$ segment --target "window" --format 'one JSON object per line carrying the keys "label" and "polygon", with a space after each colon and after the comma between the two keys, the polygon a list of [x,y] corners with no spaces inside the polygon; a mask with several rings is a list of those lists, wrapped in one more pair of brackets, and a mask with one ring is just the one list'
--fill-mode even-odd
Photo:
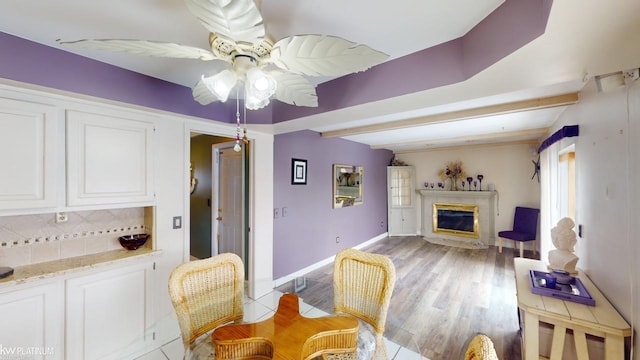
{"label": "window", "polygon": [[575,151],[573,150],[574,146],[572,145],[569,149],[560,153],[558,164],[558,192],[559,214],[559,218],[569,217],[575,221],[575,205],[576,200],[575,189],[576,178],[575,169]]}

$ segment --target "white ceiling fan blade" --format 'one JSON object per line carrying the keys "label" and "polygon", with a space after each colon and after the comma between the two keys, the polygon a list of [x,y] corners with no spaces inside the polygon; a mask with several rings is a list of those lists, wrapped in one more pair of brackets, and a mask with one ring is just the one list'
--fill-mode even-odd
{"label": "white ceiling fan blade", "polygon": [[319,35],[296,35],[279,40],[274,46],[271,52],[271,61],[280,68],[308,76],[340,76],[365,70],[386,60],[388,55],[373,49],[365,45],[359,45],[339,37]]}
{"label": "white ceiling fan blade", "polygon": [[192,89],[192,93],[194,100],[195,100],[202,105],[206,105],[216,101],[221,100],[213,94],[206,85],[201,78]]}
{"label": "white ceiling fan blade", "polygon": [[251,0],[185,0],[188,8],[200,21],[205,28],[211,32],[217,35],[236,42],[245,42],[258,45],[257,44],[261,43],[265,35],[265,28],[262,17],[255,3]]}
{"label": "white ceiling fan blade", "polygon": [[274,71],[269,73],[273,76],[277,83],[275,98],[290,105],[312,107],[318,107],[318,102],[315,86],[308,81],[307,79],[300,75],[288,72]]}
{"label": "white ceiling fan blade", "polygon": [[123,52],[136,55],[176,58],[182,58],[206,60],[212,60],[217,59],[210,50],[206,50],[194,47],[181,45],[173,43],[157,42],[145,40],[111,39],[84,39],[86,40],[68,41],[59,41],[60,45],[119,52]]}

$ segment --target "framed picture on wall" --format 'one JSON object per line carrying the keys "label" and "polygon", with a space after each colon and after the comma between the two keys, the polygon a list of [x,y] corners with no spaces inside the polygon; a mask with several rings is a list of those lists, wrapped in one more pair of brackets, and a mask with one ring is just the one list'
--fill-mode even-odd
{"label": "framed picture on wall", "polygon": [[298,159],[292,158],[292,171],[291,184],[296,185],[306,185],[307,181],[307,160]]}

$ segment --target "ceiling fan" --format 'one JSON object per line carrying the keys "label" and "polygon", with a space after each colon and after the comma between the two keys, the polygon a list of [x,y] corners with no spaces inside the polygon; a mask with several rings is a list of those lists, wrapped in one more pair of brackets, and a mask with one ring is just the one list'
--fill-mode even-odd
{"label": "ceiling fan", "polygon": [[202,105],[218,101],[225,102],[234,89],[240,98],[240,89],[244,86],[244,101],[246,109],[255,110],[268,105],[272,96],[279,101],[297,106],[318,107],[318,102],[315,87],[305,76],[340,76],[365,70],[386,60],[388,55],[361,44],[356,44],[340,37],[324,35],[293,35],[274,42],[267,33],[258,5],[252,0],[185,0],[188,9],[210,33],[209,38],[210,50],[170,43],[145,40],[117,39],[88,39],[73,41],[58,41],[61,45],[122,52],[138,55],[177,58],[199,59],[204,61],[219,60],[229,63],[227,68],[211,76],[202,75],[192,90],[193,98]]}

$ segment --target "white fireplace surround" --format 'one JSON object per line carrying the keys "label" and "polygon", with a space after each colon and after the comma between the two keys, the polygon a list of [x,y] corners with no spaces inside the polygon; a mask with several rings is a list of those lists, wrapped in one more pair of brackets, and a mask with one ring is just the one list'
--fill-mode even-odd
{"label": "white fireplace surround", "polygon": [[[438,244],[444,244],[469,248],[480,248],[484,249],[491,245],[495,245],[495,191],[456,191],[428,190],[422,189],[417,191],[421,195],[422,207],[422,232],[424,239],[430,242]],[[479,238],[473,238],[458,236],[451,234],[437,233],[433,231],[433,203],[465,204],[466,205],[478,205],[479,215]]]}

